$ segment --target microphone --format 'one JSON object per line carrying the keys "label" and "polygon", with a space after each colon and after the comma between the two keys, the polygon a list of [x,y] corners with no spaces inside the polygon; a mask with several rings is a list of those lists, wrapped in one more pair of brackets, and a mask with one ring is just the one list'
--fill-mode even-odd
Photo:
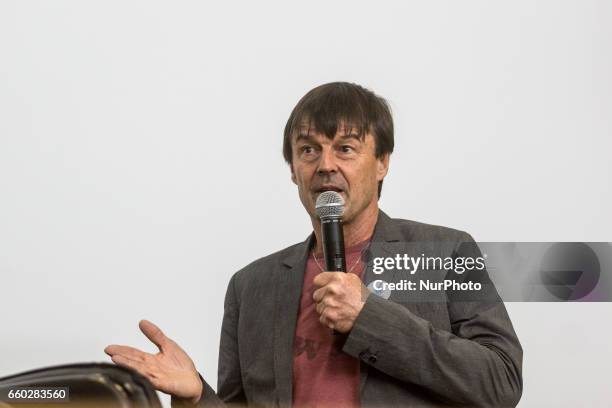
{"label": "microphone", "polygon": [[335,191],[323,191],[317,198],[315,206],[316,215],[321,219],[321,229],[322,245],[325,263],[327,271],[335,271],[346,272],[345,249],[342,222],[342,216],[344,212],[344,200],[340,194]]}

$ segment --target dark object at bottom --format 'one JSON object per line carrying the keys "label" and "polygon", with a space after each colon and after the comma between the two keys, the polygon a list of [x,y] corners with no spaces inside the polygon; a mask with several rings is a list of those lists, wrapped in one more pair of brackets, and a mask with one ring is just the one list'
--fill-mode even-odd
{"label": "dark object at bottom", "polygon": [[[63,365],[37,369],[0,378],[0,408],[19,408],[34,407],[57,408],[89,407],[154,408],[161,408],[161,404],[153,386],[147,379],[134,371],[108,363],[84,363],[78,364]],[[41,398],[42,392],[36,394],[39,398],[33,399],[34,395],[24,392],[25,388],[44,390],[64,388],[67,392],[65,399],[61,401],[51,398]]]}

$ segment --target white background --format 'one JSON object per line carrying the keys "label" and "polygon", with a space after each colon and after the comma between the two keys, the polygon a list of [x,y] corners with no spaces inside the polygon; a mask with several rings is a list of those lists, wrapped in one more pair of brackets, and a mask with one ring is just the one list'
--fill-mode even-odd
{"label": "white background", "polygon": [[[380,204],[389,215],[464,229],[481,241],[612,241],[611,143],[612,81],[612,3],[605,1],[547,1],[309,2],[301,4],[254,2],[2,1],[0,12],[0,376],[47,365],[86,361],[109,361],[102,350],[108,343],[122,343],[153,350],[136,326],[141,317],[156,322],[192,355],[199,370],[214,387],[223,296],[231,274],[252,260],[304,239],[311,229],[281,154],[282,129],[295,102],[313,86],[336,80],[358,82],[390,100],[396,121],[396,148]],[[506,304],[524,348],[524,392],[520,407],[605,407],[612,398],[609,382],[612,304],[513,304]]]}

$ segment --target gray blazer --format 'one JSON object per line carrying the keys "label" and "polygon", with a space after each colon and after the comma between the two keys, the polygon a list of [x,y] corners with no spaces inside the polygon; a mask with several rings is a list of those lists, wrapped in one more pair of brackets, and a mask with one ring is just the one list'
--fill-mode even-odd
{"label": "gray blazer", "polygon": [[[485,271],[477,279],[484,284],[490,300],[480,301],[453,299],[453,293],[445,293],[446,301],[394,301],[393,295],[388,299],[371,293],[345,340],[342,351],[360,360],[360,392],[362,407],[516,406],[522,394],[522,349],[506,311]],[[233,275],[228,286],[225,301],[220,343],[217,393],[204,381],[203,395],[198,405],[204,407],[232,404],[255,406],[290,406],[292,402],[292,373],[294,336],[307,257],[314,238],[312,233],[307,240],[255,261]],[[379,256],[394,256],[402,246],[416,242],[431,243],[428,249],[442,255],[457,256],[463,243],[474,243],[469,234],[448,228],[388,217],[380,210],[368,256],[370,260],[363,277],[365,285],[381,277],[372,272],[372,258]],[[183,400],[172,397],[172,407],[191,405]]]}

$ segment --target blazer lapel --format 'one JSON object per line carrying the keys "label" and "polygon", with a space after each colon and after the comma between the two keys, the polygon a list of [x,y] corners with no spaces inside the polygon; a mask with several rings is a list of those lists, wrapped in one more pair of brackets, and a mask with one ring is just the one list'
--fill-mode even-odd
{"label": "blazer lapel", "polygon": [[368,261],[365,272],[363,275],[363,280],[366,285],[380,277],[373,273],[373,259],[377,257],[387,256],[390,253],[396,252],[397,248],[396,249],[397,244],[393,244],[391,243],[403,241],[401,232],[390,217],[380,209],[371,242],[366,256]]}
{"label": "blazer lapel", "polygon": [[282,265],[277,271],[278,275],[276,278],[277,284],[274,332],[274,366],[278,404],[282,407],[292,406],[293,354],[293,348],[296,325],[302,291],[304,275],[309,251],[314,239],[313,233],[303,242],[295,246],[291,252],[281,261]]}
{"label": "blazer lapel", "polygon": [[[373,269],[373,258],[389,256],[389,253],[393,253],[395,248],[392,242],[399,242],[403,239],[401,233],[391,218],[385,213],[379,209],[377,221],[369,248],[366,254],[367,263],[363,278],[364,285],[366,286],[375,280],[379,279],[378,275],[374,274]],[[363,392],[364,387],[368,374],[368,365],[362,362],[360,363],[360,391]],[[376,296],[374,293],[370,296]]]}

